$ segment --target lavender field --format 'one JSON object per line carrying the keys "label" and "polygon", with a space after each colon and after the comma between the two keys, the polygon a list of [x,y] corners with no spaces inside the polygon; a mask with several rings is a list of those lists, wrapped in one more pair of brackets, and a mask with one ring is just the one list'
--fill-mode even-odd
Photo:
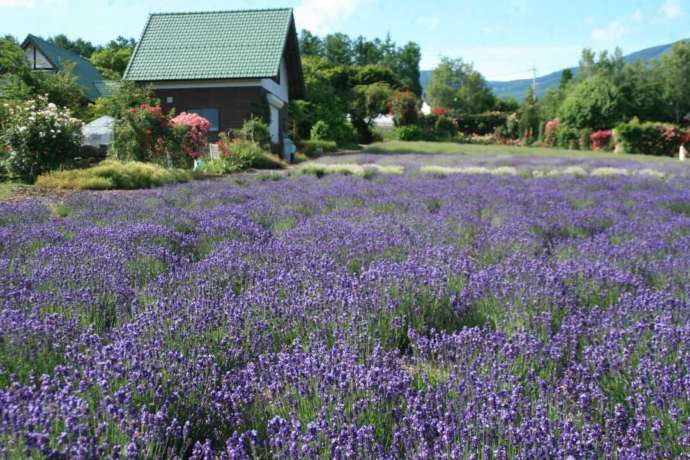
{"label": "lavender field", "polygon": [[0,205],[0,455],[11,458],[474,458],[670,458],[690,454],[690,177],[682,166],[664,165],[664,179],[648,174],[525,178],[519,175],[461,174],[275,177],[271,180],[241,177],[124,193],[77,193],[58,204],[32,199]]}

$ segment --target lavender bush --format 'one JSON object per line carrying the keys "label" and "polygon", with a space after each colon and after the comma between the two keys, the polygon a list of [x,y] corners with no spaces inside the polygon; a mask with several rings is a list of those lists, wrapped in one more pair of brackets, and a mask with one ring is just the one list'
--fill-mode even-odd
{"label": "lavender bush", "polygon": [[453,174],[446,176],[298,176],[275,180],[232,179],[164,187],[156,190],[102,194],[80,191],[55,209],[34,199],[0,206],[0,450],[8,458],[183,458],[206,459],[283,458],[669,458],[690,454],[690,180],[681,173],[666,180],[647,175],[525,177]]}

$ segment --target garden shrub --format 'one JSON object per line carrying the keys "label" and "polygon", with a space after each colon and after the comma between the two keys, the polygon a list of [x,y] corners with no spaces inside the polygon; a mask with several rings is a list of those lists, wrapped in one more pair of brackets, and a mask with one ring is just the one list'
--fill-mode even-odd
{"label": "garden shrub", "polygon": [[419,126],[415,125],[405,125],[396,127],[396,136],[398,140],[405,141],[418,141],[424,139],[424,135],[423,131]]}
{"label": "garden shrub", "polygon": [[263,147],[270,146],[271,142],[270,132],[268,124],[261,118],[254,116],[244,122],[244,123],[240,131],[241,136],[246,140],[254,142]]}
{"label": "garden shrub", "polygon": [[591,142],[592,130],[588,128],[584,128],[579,130],[579,148],[582,150],[592,150]]}
{"label": "garden shrub", "polygon": [[337,151],[337,146],[336,142],[332,141],[322,140],[311,140],[301,142],[301,147],[302,153],[308,157],[312,158],[325,153],[331,153]]}
{"label": "garden shrub", "polygon": [[406,90],[394,93],[392,99],[391,98],[390,111],[393,115],[395,126],[404,126],[416,124],[418,121],[418,116],[417,97],[412,91]]}
{"label": "garden shrub", "polygon": [[484,135],[489,134],[493,134],[498,126],[506,126],[509,118],[509,114],[500,112],[488,112],[490,113],[476,114],[463,114],[456,117],[455,121],[459,132],[469,135],[474,134]]}
{"label": "garden shrub", "polygon": [[329,125],[323,120],[318,120],[312,127],[310,131],[310,139],[313,141],[329,141],[331,133]]}
{"label": "garden shrub", "polygon": [[161,185],[188,181],[196,177],[195,173],[187,170],[177,169],[168,169],[158,165],[140,162],[123,162],[111,160],[107,160],[92,168],[52,172],[38,177],[36,181],[36,187],[56,189],[83,189],[98,190],[121,189],[135,189],[148,188]]}
{"label": "garden shrub", "polygon": [[454,137],[457,133],[457,129],[454,122],[452,118],[443,115],[438,117],[435,124],[434,129],[434,137],[441,139],[449,139]]}
{"label": "garden shrub", "polygon": [[9,116],[5,126],[4,139],[11,151],[5,162],[10,175],[25,181],[32,181],[43,172],[63,167],[79,155],[82,136],[81,132],[82,122],[72,117],[69,110],[61,108],[52,103],[48,103],[47,97],[40,97],[9,107]]}
{"label": "garden shrub", "polygon": [[672,125],[652,122],[642,123],[632,122],[618,125],[615,130],[615,136],[617,141],[621,142],[626,153],[641,153],[655,155],[676,155],[680,146],[685,143],[688,133],[683,133],[676,127]]}
{"label": "garden shrub", "polygon": [[[262,148],[258,143],[243,139],[230,140],[225,134],[221,134],[218,144],[221,154],[221,160],[224,165],[222,173],[230,173],[242,171],[252,168],[259,169],[281,169],[286,166],[282,161]],[[213,163],[212,168],[218,168],[217,164]]]}
{"label": "garden shrub", "polygon": [[557,130],[556,140],[558,147],[574,150],[579,150],[579,134],[578,129],[566,126],[562,126]]}
{"label": "garden shrub", "polygon": [[592,150],[598,150],[611,151],[611,144],[613,136],[613,130],[600,130],[593,132],[590,136],[591,146]]}
{"label": "garden shrub", "polygon": [[138,107],[129,109],[124,115],[122,119],[117,122],[115,126],[112,148],[115,158],[121,161],[132,161],[164,163],[170,135],[169,119],[164,115],[160,106],[154,106],[144,103]]}
{"label": "garden shrub", "polygon": [[170,145],[168,149],[169,157],[172,166],[188,168],[192,167],[194,160],[201,157],[207,144],[207,136],[210,125],[209,121],[195,113],[189,113],[183,112],[169,121],[172,129],[172,135]]}

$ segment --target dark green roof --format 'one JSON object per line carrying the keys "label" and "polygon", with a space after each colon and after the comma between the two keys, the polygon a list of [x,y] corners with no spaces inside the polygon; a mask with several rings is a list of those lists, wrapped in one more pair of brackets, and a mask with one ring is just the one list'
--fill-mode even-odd
{"label": "dark green roof", "polygon": [[94,65],[87,59],[75,53],[58,47],[36,36],[29,34],[22,46],[23,49],[30,43],[34,44],[46,57],[50,61],[52,65],[61,70],[64,69],[65,62],[72,62],[75,66],[73,72],[84,89],[84,93],[87,98],[92,101],[103,95],[99,90],[97,85],[102,84],[103,78]]}
{"label": "dark green roof", "polygon": [[138,81],[271,78],[278,75],[280,62],[293,22],[292,9],[254,10],[151,14],[125,73],[124,79]]}

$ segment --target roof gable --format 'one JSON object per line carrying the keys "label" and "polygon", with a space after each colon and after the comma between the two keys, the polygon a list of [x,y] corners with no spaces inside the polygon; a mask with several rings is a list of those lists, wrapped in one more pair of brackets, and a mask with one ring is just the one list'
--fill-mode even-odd
{"label": "roof gable", "polygon": [[269,9],[186,13],[162,13],[150,15],[149,19],[124,75],[124,79],[140,81],[270,78],[277,76],[288,36],[294,29],[291,9]]}
{"label": "roof gable", "polygon": [[85,96],[90,100],[94,100],[102,95],[95,84],[103,80],[102,76],[93,64],[85,58],[68,50],[58,47],[39,37],[29,34],[22,45],[23,50],[32,43],[46,57],[55,68],[62,70],[66,62],[72,62],[75,66],[73,72],[80,84],[84,89]]}

